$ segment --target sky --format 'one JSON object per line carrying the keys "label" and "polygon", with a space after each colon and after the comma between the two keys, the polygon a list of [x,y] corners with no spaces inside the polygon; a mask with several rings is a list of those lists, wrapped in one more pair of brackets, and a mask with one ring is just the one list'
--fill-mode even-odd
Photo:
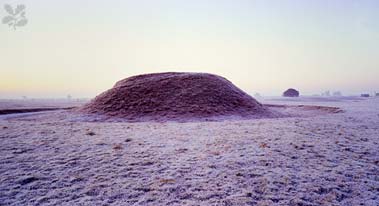
{"label": "sky", "polygon": [[137,74],[171,71],[203,72],[217,74],[227,78],[243,90],[251,94],[258,93],[268,96],[279,95],[289,87],[297,88],[304,95],[319,94],[325,90],[340,91],[344,94],[358,94],[364,92],[379,92],[379,1],[375,0],[170,0],[69,0],[62,1],[41,0],[0,0],[0,18],[8,16],[2,5],[9,4],[14,7],[19,4],[24,4],[28,23],[24,26],[14,29],[5,24],[0,24],[0,98],[19,98],[23,96],[34,98],[64,98],[70,95],[75,98],[91,98],[113,86],[116,81]]}

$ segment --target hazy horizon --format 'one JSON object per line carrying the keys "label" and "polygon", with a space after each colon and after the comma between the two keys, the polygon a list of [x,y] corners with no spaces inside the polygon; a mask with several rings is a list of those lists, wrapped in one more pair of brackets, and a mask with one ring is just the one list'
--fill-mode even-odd
{"label": "hazy horizon", "polygon": [[379,92],[379,62],[376,57],[379,52],[379,2],[364,0],[360,1],[348,0],[344,1],[330,0],[307,1],[295,0],[238,0],[234,1],[218,0],[200,0],[186,1],[182,0],[138,1],[94,1],[0,0],[0,19],[7,15],[3,4],[18,5],[25,4],[28,24],[15,30],[4,24],[0,24],[0,98],[18,98],[25,96],[32,98],[65,98],[68,94],[75,98],[90,98],[111,87],[119,80],[138,74],[171,71],[206,72],[223,76],[250,94],[258,93],[268,96],[277,96],[290,87],[298,89],[304,95],[319,94],[327,90],[340,91],[345,95]]}

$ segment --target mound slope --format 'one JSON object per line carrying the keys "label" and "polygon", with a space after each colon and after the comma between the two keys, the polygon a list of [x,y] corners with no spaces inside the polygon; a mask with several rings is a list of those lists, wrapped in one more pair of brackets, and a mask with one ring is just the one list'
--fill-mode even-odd
{"label": "mound slope", "polygon": [[97,114],[129,120],[186,120],[202,118],[208,118],[224,116],[255,117],[267,117],[271,115],[270,111],[256,100],[235,86],[231,82],[224,78],[216,75],[204,73],[178,73],[171,72],[167,73],[157,73],[140,75],[127,78],[116,83],[113,88],[102,93],[86,105],[78,110],[88,114]]}

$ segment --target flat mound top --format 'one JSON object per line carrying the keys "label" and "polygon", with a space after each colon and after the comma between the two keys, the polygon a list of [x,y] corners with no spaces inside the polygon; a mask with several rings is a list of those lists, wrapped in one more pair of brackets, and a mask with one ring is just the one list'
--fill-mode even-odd
{"label": "flat mound top", "polygon": [[110,117],[122,118],[126,120],[142,121],[155,120],[177,120],[181,121],[190,120],[201,118],[208,118],[224,116],[257,117],[266,117],[272,115],[267,109],[253,98],[235,86],[229,81],[222,77],[216,75],[204,73],[183,73],[170,72],[166,73],[157,73],[140,75],[127,78],[116,83],[113,88],[101,94],[78,110],[88,114],[98,114]]}

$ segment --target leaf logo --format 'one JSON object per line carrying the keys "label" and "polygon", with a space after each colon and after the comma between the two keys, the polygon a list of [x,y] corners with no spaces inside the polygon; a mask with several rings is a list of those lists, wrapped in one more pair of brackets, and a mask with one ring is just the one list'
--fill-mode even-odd
{"label": "leaf logo", "polygon": [[5,4],[4,7],[5,11],[9,14],[7,16],[3,17],[2,22],[3,24],[7,24],[9,27],[13,27],[13,28],[15,31],[17,27],[25,26],[28,22],[27,18],[25,16],[25,5],[21,4],[16,6],[16,8],[14,8],[10,5],[9,4]]}

